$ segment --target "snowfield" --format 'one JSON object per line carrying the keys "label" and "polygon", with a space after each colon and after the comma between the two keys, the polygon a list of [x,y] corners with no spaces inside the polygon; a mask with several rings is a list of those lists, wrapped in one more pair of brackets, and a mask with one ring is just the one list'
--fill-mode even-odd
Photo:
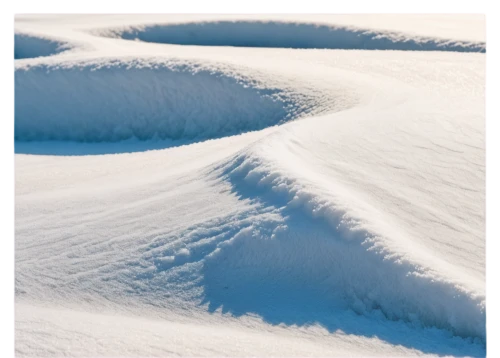
{"label": "snowfield", "polygon": [[484,17],[472,15],[282,15],[22,15],[15,21],[16,325],[16,352],[18,356],[408,356],[418,355],[483,357],[486,353],[485,302],[485,141],[484,100],[485,66]]}

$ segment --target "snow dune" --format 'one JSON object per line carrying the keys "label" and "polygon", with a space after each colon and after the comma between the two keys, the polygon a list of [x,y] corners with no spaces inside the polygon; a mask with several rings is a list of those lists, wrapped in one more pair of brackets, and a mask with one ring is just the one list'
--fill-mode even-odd
{"label": "snow dune", "polygon": [[[458,39],[451,41],[378,29],[364,30],[340,24],[218,19],[179,23],[121,17],[97,18],[67,18],[63,16],[18,23],[43,38],[66,29],[68,43],[82,44],[69,54],[39,52],[15,63],[16,208],[16,351],[22,356],[71,354],[84,356],[107,355],[335,355],[384,356],[421,355],[484,356],[486,351],[484,265],[484,56],[484,42]],[[369,49],[375,51],[295,50],[289,48]],[[193,340],[179,339],[180,332]]]}

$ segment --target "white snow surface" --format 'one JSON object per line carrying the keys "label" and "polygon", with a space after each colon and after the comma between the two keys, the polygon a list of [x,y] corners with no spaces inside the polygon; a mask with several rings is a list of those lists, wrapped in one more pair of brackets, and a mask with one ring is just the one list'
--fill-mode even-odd
{"label": "white snow surface", "polygon": [[18,356],[403,356],[486,356],[485,279],[484,17],[469,15],[19,15],[15,21],[16,325],[16,352]]}

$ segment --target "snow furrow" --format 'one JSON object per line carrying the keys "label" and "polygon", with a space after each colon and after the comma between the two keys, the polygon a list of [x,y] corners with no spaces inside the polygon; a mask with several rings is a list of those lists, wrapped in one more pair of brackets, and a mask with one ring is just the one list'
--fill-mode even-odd
{"label": "snow furrow", "polygon": [[402,33],[383,31],[376,31],[351,27],[294,22],[260,21],[235,21],[201,22],[174,24],[161,24],[132,27],[93,30],[95,35],[157,43],[188,45],[283,48],[322,49],[347,49],[380,50],[433,51],[486,52],[485,43],[451,40],[417,36],[409,36]]}
{"label": "snow furrow", "polygon": [[234,77],[216,69],[202,69],[186,64],[179,65],[157,61],[133,61],[110,60],[63,65],[39,65],[17,68],[15,75],[15,141],[39,141],[114,142],[131,139],[144,140],[156,139],[185,140],[200,140],[238,134],[261,129],[305,116],[315,108],[312,104],[314,99],[285,89],[266,87],[250,79]]}
{"label": "snow furrow", "polygon": [[14,51],[14,59],[16,60],[50,56],[62,53],[71,49],[73,47],[63,41],[52,39],[46,37],[25,33],[16,33],[14,41],[15,46]]}

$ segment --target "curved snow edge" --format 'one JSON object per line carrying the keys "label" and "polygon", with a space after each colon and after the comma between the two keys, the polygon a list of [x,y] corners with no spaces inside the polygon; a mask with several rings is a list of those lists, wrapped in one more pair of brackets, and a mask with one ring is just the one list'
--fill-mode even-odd
{"label": "curved snow edge", "polygon": [[211,139],[261,129],[301,117],[316,109],[314,103],[306,96],[289,90],[261,85],[254,80],[213,68],[200,68],[187,64],[174,64],[159,60],[107,60],[51,65],[17,66],[15,73],[15,140],[20,141],[45,141],[50,140],[84,142],[116,142],[131,139],[147,140],[152,139],[195,140]]}
{"label": "curved snow edge", "polygon": [[[368,315],[380,311],[388,320],[402,320],[415,325],[449,330],[455,335],[484,343],[486,338],[485,315],[485,297],[469,291],[452,282],[448,282],[397,255],[387,251],[379,242],[377,236],[356,227],[356,223],[334,205],[311,193],[297,181],[271,169],[260,158],[244,152],[213,170],[220,179],[229,181],[236,194],[246,196],[264,205],[279,208],[286,217],[289,228],[280,224],[270,234],[263,234],[257,225],[251,230],[239,236],[241,240],[266,240],[281,240],[280,247],[275,253],[267,251],[262,260],[254,264],[267,273],[275,271],[278,275],[288,270],[286,280],[293,276],[293,283],[321,286],[322,296],[343,300],[355,313]],[[312,219],[313,223],[297,224],[304,218]],[[303,251],[309,251],[309,256],[302,255]],[[321,230],[323,223],[328,229]]]}

